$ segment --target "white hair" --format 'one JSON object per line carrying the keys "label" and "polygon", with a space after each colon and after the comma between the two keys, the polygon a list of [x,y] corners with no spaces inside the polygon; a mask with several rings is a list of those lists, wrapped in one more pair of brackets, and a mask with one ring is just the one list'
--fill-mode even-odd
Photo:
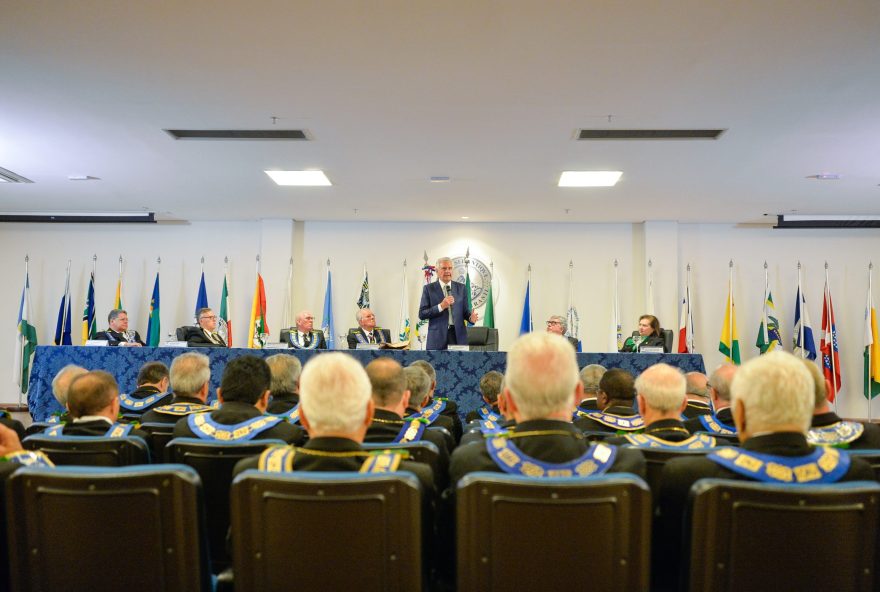
{"label": "white hair", "polygon": [[266,361],[269,366],[271,375],[270,392],[280,392],[295,393],[302,369],[302,365],[298,358],[290,354],[283,353],[273,355],[266,358]]}
{"label": "white hair", "polygon": [[305,366],[300,379],[300,402],[307,420],[314,430],[321,432],[353,433],[364,423],[372,389],[368,375],[362,365],[352,356],[339,352],[320,354],[312,358]]}
{"label": "white hair", "polygon": [[445,256],[437,259],[436,264],[436,265],[439,269],[441,263],[449,261],[447,262],[453,263],[452,259],[449,257]]}
{"label": "white hair", "polygon": [[813,378],[800,360],[791,354],[776,350],[760,356],[744,364],[735,374],[731,387],[732,399],[735,405],[737,401],[742,401],[745,411],[745,419],[750,432],[773,431],[779,426],[787,424],[797,424],[805,433],[810,425],[814,404],[814,389]]}
{"label": "white hair", "polygon": [[169,373],[171,388],[176,394],[185,395],[191,395],[197,393],[210,379],[210,361],[207,355],[196,352],[187,352],[176,357],[172,362]]}
{"label": "white hair", "polygon": [[568,341],[559,335],[542,332],[533,332],[519,338],[514,342],[507,355],[507,367],[504,379],[505,386],[509,391],[524,420],[546,418],[553,414],[573,410],[575,391],[580,378],[574,349]]}
{"label": "white hair", "polygon": [[67,402],[69,387],[73,379],[88,372],[85,368],[74,364],[68,364],[61,369],[54,377],[51,384],[52,392],[56,399],[62,407],[66,406]]}
{"label": "white hair", "polygon": [[636,392],[644,397],[646,405],[652,409],[662,412],[667,412],[680,409],[686,398],[686,379],[679,369],[663,363],[659,363],[650,367],[640,374],[635,381]]}

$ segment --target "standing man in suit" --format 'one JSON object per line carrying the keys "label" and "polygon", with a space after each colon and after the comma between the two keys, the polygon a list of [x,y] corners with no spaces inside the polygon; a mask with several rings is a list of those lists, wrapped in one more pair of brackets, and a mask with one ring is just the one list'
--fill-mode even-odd
{"label": "standing man in suit", "polygon": [[368,308],[362,308],[357,311],[356,316],[356,320],[359,328],[350,330],[347,339],[349,349],[357,349],[357,343],[379,344],[391,342],[390,330],[376,327],[376,318],[374,313]]}
{"label": "standing man in suit", "polygon": [[121,309],[112,309],[108,315],[108,322],[109,328],[105,331],[96,334],[95,339],[108,341],[108,345],[113,346],[135,346],[139,347],[145,345],[137,331],[128,334],[128,325],[129,319],[126,311]]}
{"label": "standing man in suit", "polygon": [[429,320],[428,336],[426,350],[445,350],[450,345],[467,345],[467,333],[464,323],[468,321],[474,324],[479,318],[478,314],[468,308],[467,298],[464,284],[452,280],[453,272],[453,262],[448,256],[437,260],[438,280],[424,286],[421,298],[419,313],[419,320]]}
{"label": "standing man in suit", "polygon": [[227,345],[222,337],[216,331],[218,317],[211,308],[202,308],[198,310],[197,317],[198,327],[190,327],[187,334],[187,342],[191,345],[207,347],[226,347]]}

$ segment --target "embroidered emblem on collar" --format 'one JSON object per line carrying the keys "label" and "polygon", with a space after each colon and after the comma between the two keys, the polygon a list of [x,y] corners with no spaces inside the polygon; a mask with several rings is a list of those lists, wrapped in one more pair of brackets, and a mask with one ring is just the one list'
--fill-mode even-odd
{"label": "embroidered emblem on collar", "polygon": [[766,482],[796,484],[835,483],[841,479],[849,469],[850,459],[847,453],[832,447],[818,447],[807,456],[791,457],[765,454],[729,447],[725,447],[707,455],[708,459],[732,471],[758,481]]}
{"label": "embroidered emblem on collar", "polygon": [[478,409],[478,413],[482,418],[482,419],[497,423],[501,420],[501,416],[493,411],[491,408],[485,406]]}
{"label": "embroidered emblem on collar", "polygon": [[487,449],[492,459],[504,472],[540,478],[551,477],[577,477],[602,474],[609,469],[617,455],[617,448],[603,443],[597,443],[588,448],[586,452],[574,460],[562,463],[548,463],[529,456],[522,452],[515,444],[505,437],[495,437],[486,441]]}
{"label": "embroidered emblem on collar", "polygon": [[287,411],[282,413],[276,414],[268,414],[270,415],[284,419],[285,419],[291,424],[299,422],[300,416],[300,405],[298,402],[294,407]]}
{"label": "embroidered emblem on collar", "polygon": [[209,411],[212,409],[210,406],[196,403],[173,403],[171,404],[157,407],[152,410],[158,413],[168,415],[181,416],[188,415],[193,413]]}
{"label": "embroidered emblem on collar", "polygon": [[419,412],[411,415],[406,419],[413,419],[421,417],[426,420],[429,425],[435,421],[446,407],[446,400],[437,398],[433,404],[424,408]]}
{"label": "embroidered emblem on collar", "polygon": [[716,440],[714,437],[702,434],[698,434],[679,442],[673,442],[654,436],[646,434],[628,434],[624,436],[630,444],[639,447],[653,448],[696,449],[704,449],[716,447]]}
{"label": "embroidered emblem on collar", "polygon": [[419,441],[422,437],[427,424],[422,418],[415,418],[405,422],[402,428],[393,441],[395,443],[402,443]]}
{"label": "embroidered emblem on collar", "polygon": [[124,409],[132,411],[141,411],[166,397],[172,394],[168,392],[152,394],[142,399],[136,399],[127,394],[123,393],[119,393],[120,404]]}
{"label": "embroidered emblem on collar", "polygon": [[731,426],[722,422],[714,415],[703,415],[699,416],[699,419],[706,431],[723,435],[733,435],[737,434],[735,426]]}
{"label": "embroidered emblem on collar", "polygon": [[807,439],[810,444],[817,445],[821,445],[840,446],[847,445],[858,439],[864,433],[864,425],[857,422],[843,421],[839,421],[828,425],[820,427],[814,427],[809,430],[807,434]]}
{"label": "embroidered emblem on collar", "polygon": [[[128,436],[134,426],[130,424],[113,423],[103,437],[115,438],[119,438]],[[48,428],[44,431],[42,435],[50,437],[59,437],[63,436],[64,424],[59,424]]]}
{"label": "embroidered emblem on collar", "polygon": [[479,423],[480,431],[486,436],[502,434],[507,434],[508,430],[500,425],[502,424],[489,420],[481,420]]}
{"label": "embroidered emblem on collar", "polygon": [[[378,326],[373,329],[373,335],[375,340],[374,343],[379,344],[386,343],[383,332]],[[366,344],[370,342],[368,340],[364,335],[363,329],[359,329],[355,335],[356,339],[358,343]]]}
{"label": "embroidered emblem on collar", "polygon": [[188,426],[198,438],[230,442],[237,442],[248,441],[255,438],[258,434],[271,428],[283,420],[279,417],[267,415],[260,416],[232,425],[221,424],[215,421],[210,417],[210,413],[190,414],[187,418]]}
{"label": "embroidered emblem on collar", "polygon": [[17,451],[7,454],[4,458],[5,461],[12,462],[25,466],[46,467],[55,467],[54,463],[43,453],[39,451]]}
{"label": "embroidered emblem on collar", "polygon": [[624,416],[599,411],[591,412],[585,412],[578,410],[577,415],[581,417],[587,417],[609,427],[624,431],[636,431],[644,428],[644,420],[640,415]]}
{"label": "embroidered emblem on collar", "polygon": [[[286,473],[293,472],[293,463],[297,449],[291,446],[277,446],[263,451],[258,460],[258,470],[266,472],[279,473]],[[405,454],[400,451],[385,450],[374,454],[357,451],[356,456],[366,456],[366,459],[360,468],[359,473],[387,473],[396,471]],[[353,456],[347,451],[343,454],[336,455],[331,452],[325,452],[320,456]]]}
{"label": "embroidered emblem on collar", "polygon": [[316,350],[320,342],[319,332],[314,330],[310,332],[311,340],[308,346],[305,345],[305,341],[304,334],[299,332],[298,330],[291,330],[288,339],[291,346],[296,349],[307,350]]}

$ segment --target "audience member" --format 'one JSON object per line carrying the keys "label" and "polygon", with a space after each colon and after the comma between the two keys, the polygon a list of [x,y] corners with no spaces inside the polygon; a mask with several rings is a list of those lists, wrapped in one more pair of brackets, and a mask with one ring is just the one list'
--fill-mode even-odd
{"label": "audience member", "polygon": [[685,375],[686,383],[687,405],[682,414],[687,419],[693,418],[698,416],[712,413],[707,384],[708,384],[708,378],[703,372],[689,372]]}
{"label": "audience member", "polygon": [[71,421],[62,425],[52,427],[46,430],[45,435],[122,437],[129,436],[138,436],[146,439],[147,434],[135,428],[130,424],[117,423],[120,407],[118,386],[114,377],[108,373],[100,370],[94,370],[80,375],[72,380],[68,389],[67,405]]}
{"label": "audience member", "polygon": [[172,393],[168,393],[169,379],[169,370],[164,363],[157,361],[151,361],[144,364],[139,371],[136,381],[137,388],[129,394],[120,393],[120,402],[123,413],[136,415],[168,402]]}
{"label": "audience member", "polygon": [[712,373],[707,384],[707,390],[714,412],[707,415],[700,415],[685,421],[685,426],[692,434],[699,431],[708,432],[715,435],[732,436],[736,434],[736,427],[733,421],[733,415],[731,407],[731,385],[738,367],[732,364],[726,363],[717,367]]}
{"label": "audience member", "polygon": [[597,405],[600,411],[592,412],[577,411],[576,427],[585,431],[618,432],[634,432],[644,427],[643,421],[633,406],[635,397],[634,377],[628,371],[618,368],[613,368],[606,371],[601,377],[597,397]]}
{"label": "audience member", "polygon": [[831,389],[830,381],[827,380],[814,362],[807,360],[802,360],[812,377],[814,386],[814,410],[807,436],[809,443],[815,445],[828,445],[850,449],[880,449],[880,427],[872,423],[843,420],[831,410],[827,396],[827,392]]}
{"label": "audience member", "polygon": [[196,352],[187,352],[178,356],[173,360],[170,371],[170,384],[174,395],[169,404],[157,406],[143,414],[140,419],[141,423],[160,423],[175,424],[183,417],[195,413],[207,412],[212,410],[207,404],[207,400],[211,373],[209,359],[206,355]]}
{"label": "audience member", "polygon": [[[440,415],[447,418],[451,421],[451,427],[447,425],[445,421],[441,420],[437,425],[449,429],[457,443],[461,438],[462,432],[462,424],[459,416],[457,403],[440,396],[436,395],[438,384],[436,372],[433,366],[425,360],[417,360],[409,364],[423,370],[428,376],[430,380],[430,387],[427,395],[427,399],[423,404],[423,411],[428,412],[429,406],[433,410],[439,409]],[[413,400],[410,405],[413,406]]]}
{"label": "audience member", "polygon": [[271,397],[267,412],[274,415],[283,415],[293,422],[298,421],[299,391],[299,381],[302,369],[302,365],[298,358],[292,355],[282,353],[270,356],[265,360],[269,366],[271,377],[270,389]]}
{"label": "audience member", "polygon": [[591,364],[584,367],[580,372],[580,378],[584,388],[584,399],[578,403],[578,411],[590,412],[599,410],[597,399],[598,394],[600,390],[599,386],[602,377],[606,371],[604,366],[597,364]]}
{"label": "audience member", "polygon": [[469,412],[466,417],[467,422],[482,420],[489,420],[497,423],[501,421],[501,415],[497,403],[498,395],[501,390],[503,381],[503,373],[494,370],[486,373],[481,377],[479,384],[482,399],[485,405],[475,410]]}

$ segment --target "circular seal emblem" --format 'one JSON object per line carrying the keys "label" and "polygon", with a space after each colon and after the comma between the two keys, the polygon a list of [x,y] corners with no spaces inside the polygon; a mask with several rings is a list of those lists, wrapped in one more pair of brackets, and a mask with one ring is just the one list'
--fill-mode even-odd
{"label": "circular seal emblem", "polygon": [[492,280],[492,274],[488,265],[481,261],[472,257],[468,259],[468,265],[466,270],[464,257],[456,257],[452,259],[453,265],[453,279],[464,284],[466,271],[470,280],[472,305],[474,309],[482,307],[486,302],[488,298],[489,287]]}

